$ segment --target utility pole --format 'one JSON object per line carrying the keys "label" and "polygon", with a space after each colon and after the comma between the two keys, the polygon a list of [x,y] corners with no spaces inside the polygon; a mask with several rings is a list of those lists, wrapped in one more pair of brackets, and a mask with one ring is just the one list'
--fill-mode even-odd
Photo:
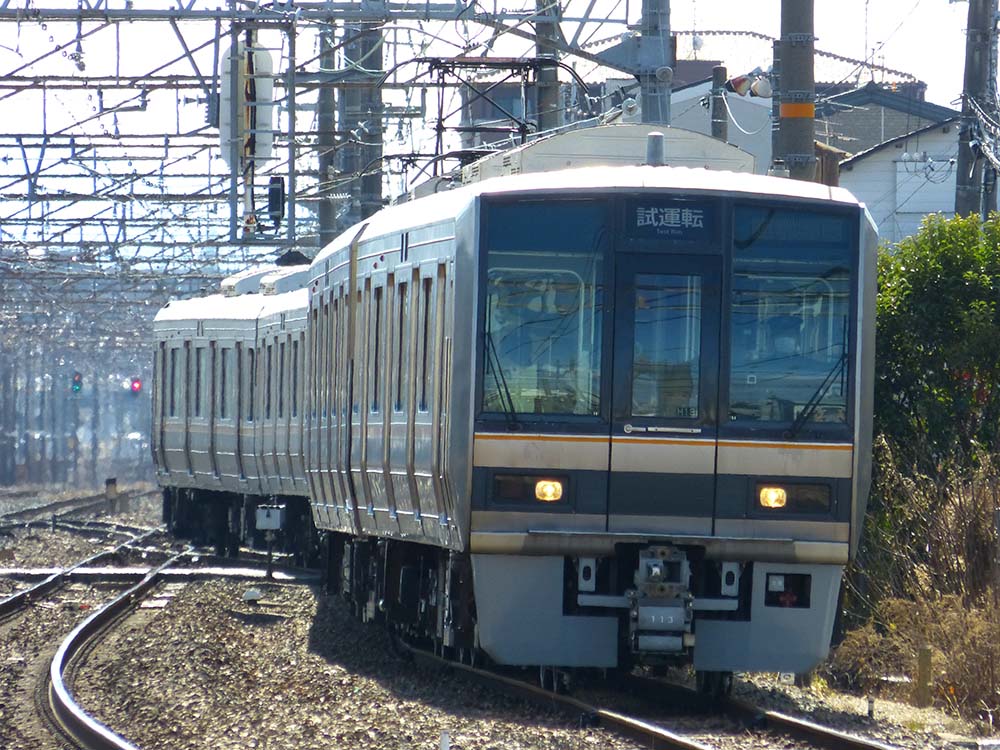
{"label": "utility pole", "polygon": [[643,0],[642,7],[640,44],[642,45],[641,51],[649,55],[638,75],[641,90],[642,118],[643,123],[670,124],[670,101],[673,76],[673,45],[670,33],[670,11],[669,0]]}
{"label": "utility pole", "polygon": [[[562,110],[557,66],[553,64],[539,69],[537,76],[537,112],[538,130],[543,132],[558,128],[562,123]],[[546,21],[535,22],[535,31],[537,36],[536,47],[537,56],[559,62],[559,51],[547,40],[558,40],[558,22]],[[536,0],[536,11],[545,17],[558,19],[561,14],[560,0]]]}
{"label": "utility pole", "polygon": [[[323,248],[335,238],[337,233],[336,216],[336,206],[333,200],[332,182],[335,176],[335,147],[336,109],[334,87],[328,84],[321,84],[318,94],[317,116],[318,122],[318,171],[318,198],[319,248]],[[333,28],[332,24],[319,33],[321,69],[334,70],[336,64],[333,49]]]}
{"label": "utility pole", "polygon": [[726,94],[725,85],[727,78],[727,68],[720,65],[713,68],[711,99],[711,136],[724,142],[728,142],[728,116],[725,99]]}
{"label": "utility pole", "polygon": [[98,469],[100,446],[100,429],[101,425],[100,414],[100,391],[98,379],[96,373],[92,371],[92,393],[90,423],[91,432],[90,457],[89,473],[92,486],[96,487],[99,483],[98,476]]}
{"label": "utility pole", "polygon": [[[352,70],[345,80],[366,81],[369,86],[342,89],[339,96],[338,117],[338,130],[344,139],[338,151],[338,170],[340,175],[355,175],[348,185],[350,206],[340,217],[339,228],[344,229],[373,214],[382,207],[382,169],[383,109],[380,89],[375,86],[382,73],[383,61],[383,35],[377,24],[366,23],[356,24],[352,23],[344,26],[344,67]],[[336,192],[346,192],[343,188]]]}
{"label": "utility pole", "polygon": [[780,112],[781,94],[783,87],[781,76],[781,40],[775,40],[772,44],[773,61],[771,75],[771,81],[773,89],[772,98],[771,127],[771,167],[779,160],[784,164],[784,154],[781,148],[780,124],[781,120]]}
{"label": "utility pole", "polygon": [[974,213],[979,213],[988,207],[983,205],[983,162],[979,147],[974,149],[972,145],[977,139],[978,121],[972,100],[983,107],[988,101],[987,93],[991,48],[991,41],[998,0],[969,0],[963,97],[956,179],[955,213],[962,216]]}
{"label": "utility pole", "polygon": [[670,102],[675,54],[675,44],[670,32],[670,0],[642,0],[641,35],[626,36],[617,44],[597,54],[600,59],[610,66],[619,70],[631,72],[638,80],[640,87],[642,123],[670,125]]}
{"label": "utility pole", "polygon": [[807,181],[813,180],[815,171],[814,122],[815,112],[814,49],[814,0],[782,0],[781,11],[781,59],[782,75],[780,97],[780,150],[792,178]]}

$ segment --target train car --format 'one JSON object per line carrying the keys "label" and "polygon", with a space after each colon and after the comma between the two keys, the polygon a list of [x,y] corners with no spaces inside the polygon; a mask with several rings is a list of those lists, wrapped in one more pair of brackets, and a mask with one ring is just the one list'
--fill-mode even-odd
{"label": "train car", "polygon": [[255,509],[261,504],[282,503],[286,506],[289,544],[298,544],[300,553],[313,547],[309,540],[315,536],[308,501],[303,452],[303,423],[306,284],[308,269],[270,266],[248,270],[223,281],[219,295],[170,302],[154,319],[156,350],[154,366],[152,449],[160,483],[166,487],[164,517],[174,531],[216,543],[220,551],[236,552],[240,541],[253,541]]}
{"label": "train car", "polygon": [[[843,568],[857,549],[870,481],[876,231],[867,211],[846,190],[752,174],[661,166],[580,168],[492,179],[382,210],[320,251],[309,269],[302,378],[304,467],[313,525],[323,534],[329,578],[365,619],[385,621],[396,631],[467,659],[480,653],[501,664],[541,667],[543,674],[574,667],[622,668],[634,663],[692,662],[706,690],[723,690],[732,671],[806,672],[827,655]],[[162,452],[161,478],[171,496],[187,486],[174,469],[170,451]]]}

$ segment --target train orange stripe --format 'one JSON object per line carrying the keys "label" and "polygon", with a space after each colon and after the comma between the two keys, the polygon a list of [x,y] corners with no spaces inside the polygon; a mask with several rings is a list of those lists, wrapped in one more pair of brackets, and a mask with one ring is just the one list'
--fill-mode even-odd
{"label": "train orange stripe", "polygon": [[607,443],[609,438],[602,436],[572,436],[550,435],[531,435],[480,433],[476,433],[474,437],[478,440],[532,441],[567,442],[602,443]]}
{"label": "train orange stripe", "polygon": [[688,445],[689,446],[715,446],[715,441],[711,439],[700,440],[661,438],[625,437],[619,437],[617,436],[612,439],[615,443],[638,444]]}
{"label": "train orange stripe", "polygon": [[853,450],[853,444],[820,444],[812,443],[808,444],[792,443],[762,442],[751,442],[719,441],[719,447],[742,448],[775,448],[797,450],[818,450],[849,451]]}
{"label": "train orange stripe", "polygon": [[[812,450],[823,451],[852,451],[854,446],[850,444],[839,444],[759,442],[745,442],[726,440],[719,440],[717,446],[730,448],[773,449],[808,451]],[[601,436],[571,436],[477,433],[474,439],[483,440],[557,442],[606,443],[608,438]],[[624,436],[613,436],[613,441],[617,443],[638,444],[688,445],[703,446],[715,443],[714,439],[688,439],[676,438]]]}
{"label": "train orange stripe", "polygon": [[815,115],[815,103],[782,103],[780,106],[780,117],[785,118],[813,118]]}

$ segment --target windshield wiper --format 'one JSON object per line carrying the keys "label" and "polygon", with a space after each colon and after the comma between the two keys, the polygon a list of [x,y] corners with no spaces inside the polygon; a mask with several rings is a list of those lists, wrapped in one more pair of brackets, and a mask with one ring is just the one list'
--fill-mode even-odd
{"label": "windshield wiper", "polygon": [[487,330],[485,334],[487,347],[487,354],[488,366],[492,372],[500,402],[510,431],[514,431],[519,429],[514,402],[504,374],[491,332]]}
{"label": "windshield wiper", "polygon": [[804,425],[811,417],[827,392],[840,375],[845,371],[848,359],[846,350],[831,369],[812,395],[789,429],[788,434],[789,439],[796,437]]}

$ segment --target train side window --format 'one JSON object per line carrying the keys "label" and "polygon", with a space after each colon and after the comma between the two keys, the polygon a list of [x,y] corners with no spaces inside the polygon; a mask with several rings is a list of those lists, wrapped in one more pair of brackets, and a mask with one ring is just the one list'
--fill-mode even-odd
{"label": "train side window", "polygon": [[304,346],[300,348],[300,341],[304,334],[300,334],[300,338],[292,341],[291,378],[291,417],[295,419],[298,415],[299,389],[299,374],[303,364],[300,360],[300,352],[304,350]]}
{"label": "train side window", "polygon": [[[318,364],[319,331],[318,330],[318,309],[314,308],[310,312],[311,321],[309,347],[309,353],[312,371],[319,373]],[[309,419],[315,420],[317,414],[318,378],[314,378],[309,382],[308,401],[307,407]]]}
{"label": "train side window", "polygon": [[316,383],[319,414],[323,417],[328,417],[330,412],[329,388],[330,368],[328,343],[330,335],[330,306],[328,301],[323,301],[322,306],[322,311],[320,315],[320,327],[318,337],[318,345],[317,360],[320,368],[317,372]]}
{"label": "train side window", "polygon": [[285,386],[286,382],[285,372],[286,368],[286,341],[281,341],[279,346],[278,373],[278,389],[277,396],[278,408],[277,415],[279,419],[284,417]]}
{"label": "train side window", "polygon": [[234,418],[237,423],[242,419],[243,411],[243,404],[245,400],[244,394],[243,371],[243,351],[241,343],[236,343],[234,351],[233,361],[235,368],[233,375],[235,387],[235,398],[234,403],[235,409]]}
{"label": "train side window", "polygon": [[218,385],[217,381],[218,373],[218,350],[215,340],[209,343],[208,356],[208,368],[207,373],[208,381],[206,391],[207,402],[205,410],[206,416],[215,417],[215,410],[217,402],[218,390],[217,392]]}
{"label": "train side window", "polygon": [[342,368],[340,363],[342,335],[341,312],[342,308],[339,297],[335,298],[331,291],[331,319],[330,340],[327,346],[328,355],[331,359],[331,377],[329,387],[329,397],[332,415],[339,415],[341,411],[340,393]]}
{"label": "train side window", "polygon": [[178,348],[171,348],[169,351],[169,379],[168,383],[169,391],[169,417],[176,417],[176,405],[178,388],[177,371]]}
{"label": "train side window", "polygon": [[160,342],[156,357],[154,364],[154,373],[156,373],[158,380],[154,388],[154,397],[159,399],[158,409],[158,413],[161,420],[166,416],[166,410],[167,400],[165,396],[168,385],[167,378],[167,367],[166,346],[165,342]]}
{"label": "train side window", "polygon": [[253,422],[255,418],[256,372],[256,350],[250,347],[247,352],[248,387],[247,390],[247,422]]}
{"label": "train side window", "polygon": [[432,349],[431,334],[431,313],[430,315],[432,297],[433,279],[428,277],[422,279],[421,300],[421,313],[422,317],[420,338],[421,344],[420,385],[418,405],[419,411],[426,412],[428,408],[428,369],[430,353]]}
{"label": "train side window", "polygon": [[372,372],[372,392],[370,396],[371,406],[371,411],[375,413],[379,412],[380,405],[381,365],[382,348],[381,343],[383,336],[383,287],[375,287],[374,292],[373,303],[374,325],[372,331],[372,360],[371,364]]}
{"label": "train side window", "polygon": [[218,401],[219,403],[219,415],[220,419],[228,419],[228,395],[227,393],[229,364],[231,349],[227,347],[221,348],[220,367],[220,375],[219,380],[220,388]]}
{"label": "train side window", "polygon": [[264,409],[264,419],[268,421],[271,417],[272,376],[273,360],[273,345],[268,343],[266,347],[265,374]]}
{"label": "train side window", "polygon": [[[443,371],[445,351],[445,313],[447,282],[447,268],[445,264],[439,264],[437,269],[436,290],[436,304],[434,316],[435,342],[433,368],[431,377],[433,388],[440,390],[444,383],[444,375]],[[438,409],[443,409],[443,403]]]}
{"label": "train side window", "polygon": [[192,378],[191,374],[192,362],[191,341],[184,341],[183,382],[180,387],[179,398],[182,402],[183,412],[184,419],[190,419],[192,411],[191,400],[192,389],[191,384]]}
{"label": "train side window", "polygon": [[[365,384],[363,377],[363,364],[365,360],[366,349],[365,344],[366,338],[361,335],[364,330],[365,308],[364,304],[366,295],[362,294],[361,290],[358,290],[355,320],[354,343],[354,350],[351,354],[355,363],[354,370],[354,379],[351,406],[351,414],[359,414],[360,405],[363,397],[362,389]],[[366,283],[365,292],[368,288]]]}
{"label": "train side window", "polygon": [[316,375],[309,381],[308,392],[309,402],[307,408],[311,419],[316,421],[321,412],[320,389],[322,364],[320,354],[323,340],[321,327],[322,317],[322,298],[316,300],[315,306],[311,311],[311,319],[309,351],[311,362],[310,368]]}
{"label": "train side window", "polygon": [[198,417],[202,416],[202,405],[203,375],[205,360],[205,347],[195,347],[195,354],[194,411],[194,416]]}
{"label": "train side window", "polygon": [[409,361],[409,349],[407,345],[407,327],[409,320],[409,297],[408,292],[410,285],[402,281],[397,288],[397,316],[396,337],[395,341],[397,354],[396,364],[396,384],[394,406],[394,411],[401,412],[405,410],[406,402],[406,392],[408,385]]}

